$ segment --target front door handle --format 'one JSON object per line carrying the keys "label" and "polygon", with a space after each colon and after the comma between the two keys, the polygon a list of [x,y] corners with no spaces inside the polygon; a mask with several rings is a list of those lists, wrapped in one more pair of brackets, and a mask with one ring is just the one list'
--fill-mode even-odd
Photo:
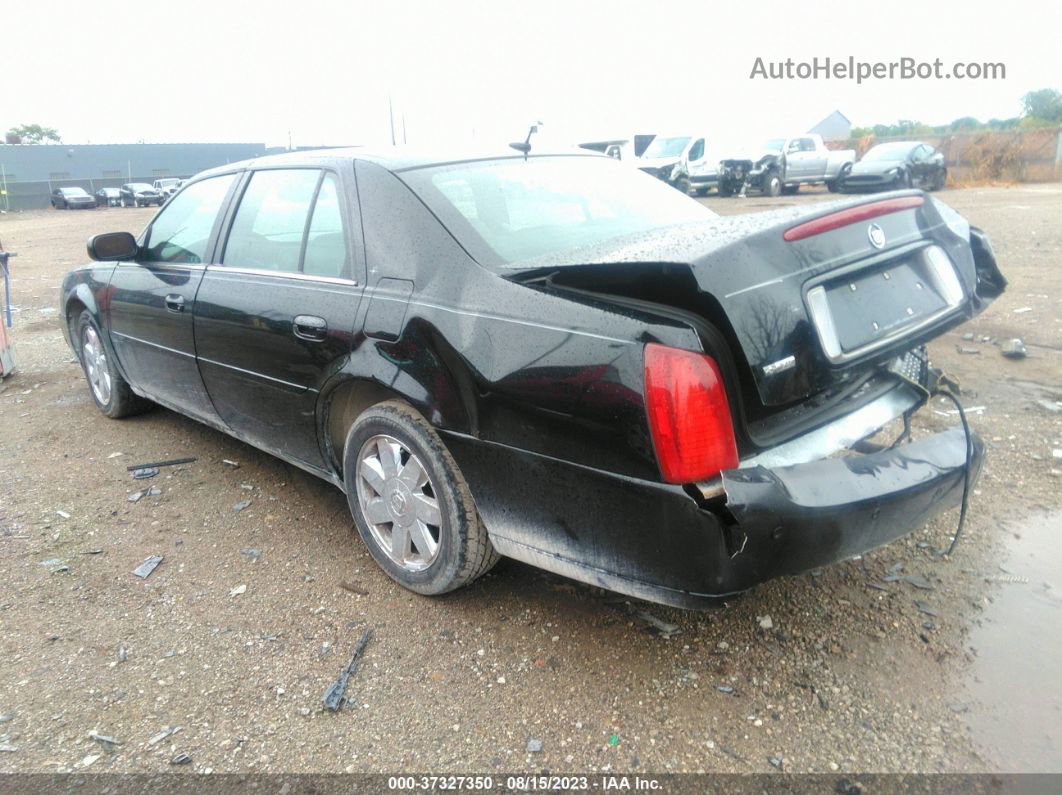
{"label": "front door handle", "polygon": [[183,311],[185,304],[185,298],[178,294],[168,294],[165,298],[165,303],[168,311],[175,313],[179,313]]}
{"label": "front door handle", "polygon": [[328,327],[325,319],[317,316],[303,315],[297,315],[293,321],[293,332],[296,337],[311,341],[321,341],[326,338]]}

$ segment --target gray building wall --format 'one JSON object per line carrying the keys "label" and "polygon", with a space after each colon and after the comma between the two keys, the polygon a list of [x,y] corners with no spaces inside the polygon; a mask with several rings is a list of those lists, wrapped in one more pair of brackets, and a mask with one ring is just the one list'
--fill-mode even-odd
{"label": "gray building wall", "polygon": [[116,186],[133,181],[151,182],[162,177],[188,177],[206,169],[260,156],[267,151],[263,143],[174,144],[117,144],[83,145],[46,144],[32,145],[0,145],[0,191],[6,183],[7,196],[0,196],[0,208],[13,210],[48,207],[52,188],[78,185],[91,193],[103,186]]}
{"label": "gray building wall", "polygon": [[852,124],[843,114],[838,111],[834,111],[807,132],[821,135],[825,141],[838,140],[844,140],[849,138],[851,134]]}

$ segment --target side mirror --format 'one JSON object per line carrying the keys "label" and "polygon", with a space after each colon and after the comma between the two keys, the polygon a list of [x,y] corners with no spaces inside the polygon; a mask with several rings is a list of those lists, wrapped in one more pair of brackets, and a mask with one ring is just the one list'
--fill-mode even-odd
{"label": "side mirror", "polygon": [[135,259],[139,251],[135,238],[129,232],[114,232],[94,235],[87,241],[87,250],[90,258],[97,261],[115,261]]}

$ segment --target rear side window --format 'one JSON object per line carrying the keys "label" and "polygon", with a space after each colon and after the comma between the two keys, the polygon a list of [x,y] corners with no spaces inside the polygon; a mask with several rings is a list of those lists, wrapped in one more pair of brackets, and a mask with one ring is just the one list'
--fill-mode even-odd
{"label": "rear side window", "polygon": [[306,224],[321,172],[315,169],[260,170],[254,173],[242,197],[226,243],[222,263],[226,265],[284,272],[298,272]]}
{"label": "rear side window", "polygon": [[235,175],[225,175],[202,180],[190,185],[169,201],[156,217],[149,230],[144,256],[147,261],[198,264],[203,262],[206,256],[206,250],[217,215],[227,194],[235,179]]}
{"label": "rear side window", "polygon": [[302,271],[307,274],[340,278],[350,278],[350,269],[348,261],[348,251],[344,234],[338,181],[335,175],[326,172],[321,182],[307,234]]}

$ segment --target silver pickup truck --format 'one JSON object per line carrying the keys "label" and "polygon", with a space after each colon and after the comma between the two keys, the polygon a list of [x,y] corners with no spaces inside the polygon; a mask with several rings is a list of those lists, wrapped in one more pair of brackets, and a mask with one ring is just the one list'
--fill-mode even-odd
{"label": "silver pickup truck", "polygon": [[718,182],[720,195],[743,195],[750,186],[765,195],[776,196],[782,193],[791,194],[799,190],[800,185],[825,183],[830,191],[836,191],[838,177],[849,169],[856,159],[854,150],[828,150],[819,134],[804,134],[794,137],[769,139],[760,150],[748,156],[728,158],[720,161]]}

